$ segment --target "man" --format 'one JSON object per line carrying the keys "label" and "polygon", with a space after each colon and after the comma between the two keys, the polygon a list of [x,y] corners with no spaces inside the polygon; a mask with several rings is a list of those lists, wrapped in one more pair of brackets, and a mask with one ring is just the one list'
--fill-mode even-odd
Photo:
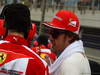
{"label": "man", "polygon": [[2,39],[0,42],[0,75],[16,75],[14,74],[19,75],[48,75],[47,68],[47,64],[33,51],[29,48],[28,47],[28,41],[26,40],[28,37],[29,32],[32,27],[30,16],[30,12],[28,8],[24,5],[20,4],[11,4],[6,6],[7,7],[4,12],[4,18],[5,20],[4,25],[6,28],[6,29],[8,32],[6,36],[3,41]]}
{"label": "man", "polygon": [[91,75],[90,68],[87,57],[86,56],[84,50],[82,41],[79,38],[79,33],[80,25],[79,21],[77,17],[73,12],[65,10],[61,10],[59,11],[58,11],[51,22],[47,22],[47,24],[45,21],[44,26],[45,24],[47,34],[51,35],[50,36],[50,39],[53,45],[53,51],[56,53],[60,54],[56,61],[50,66],[50,71],[51,75]]}

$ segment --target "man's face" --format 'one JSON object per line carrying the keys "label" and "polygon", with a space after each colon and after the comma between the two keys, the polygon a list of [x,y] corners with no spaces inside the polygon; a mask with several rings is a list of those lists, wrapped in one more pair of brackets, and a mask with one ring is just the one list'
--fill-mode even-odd
{"label": "man's face", "polygon": [[69,43],[68,44],[68,40],[69,40],[71,39],[67,36],[65,36],[67,35],[63,33],[66,31],[62,30],[56,29],[48,27],[44,29],[47,29],[45,31],[49,36],[49,40],[51,41],[52,45],[53,52],[57,53],[63,51]]}
{"label": "man's face", "polygon": [[64,35],[62,35],[64,34],[60,35],[56,38],[53,38],[50,34],[50,38],[49,39],[51,40],[53,51],[54,49],[54,52],[62,51],[64,49],[65,43]]}

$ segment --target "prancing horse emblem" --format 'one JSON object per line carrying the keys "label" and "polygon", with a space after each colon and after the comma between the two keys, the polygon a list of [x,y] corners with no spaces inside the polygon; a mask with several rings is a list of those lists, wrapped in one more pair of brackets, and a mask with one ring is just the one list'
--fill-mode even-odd
{"label": "prancing horse emblem", "polygon": [[0,52],[0,64],[2,64],[5,60],[7,58],[7,54],[3,52]]}

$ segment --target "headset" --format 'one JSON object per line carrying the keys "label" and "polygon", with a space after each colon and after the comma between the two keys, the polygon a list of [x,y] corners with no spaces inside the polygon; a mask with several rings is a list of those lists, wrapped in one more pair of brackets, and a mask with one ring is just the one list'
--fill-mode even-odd
{"label": "headset", "polygon": [[5,23],[4,17],[4,13],[7,8],[7,6],[5,6],[2,10],[0,14],[0,39],[3,39],[5,37],[6,33],[6,28],[4,26],[4,21]]}
{"label": "headset", "polygon": [[27,39],[28,41],[32,41],[37,31],[36,23],[35,25],[33,22],[32,26],[33,27],[29,29],[31,30],[29,30]]}
{"label": "headset", "polygon": [[0,39],[3,39],[6,33],[6,28],[4,26],[4,19],[0,19]]}

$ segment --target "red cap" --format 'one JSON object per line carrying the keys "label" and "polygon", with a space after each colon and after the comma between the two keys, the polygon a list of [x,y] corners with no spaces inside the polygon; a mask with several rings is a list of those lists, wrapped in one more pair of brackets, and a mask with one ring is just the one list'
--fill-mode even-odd
{"label": "red cap", "polygon": [[79,33],[80,25],[78,17],[72,12],[67,10],[60,10],[60,12],[59,10],[53,18],[52,21],[47,23],[43,23],[44,25],[54,28],[58,29],[67,30],[73,32],[77,34]]}

